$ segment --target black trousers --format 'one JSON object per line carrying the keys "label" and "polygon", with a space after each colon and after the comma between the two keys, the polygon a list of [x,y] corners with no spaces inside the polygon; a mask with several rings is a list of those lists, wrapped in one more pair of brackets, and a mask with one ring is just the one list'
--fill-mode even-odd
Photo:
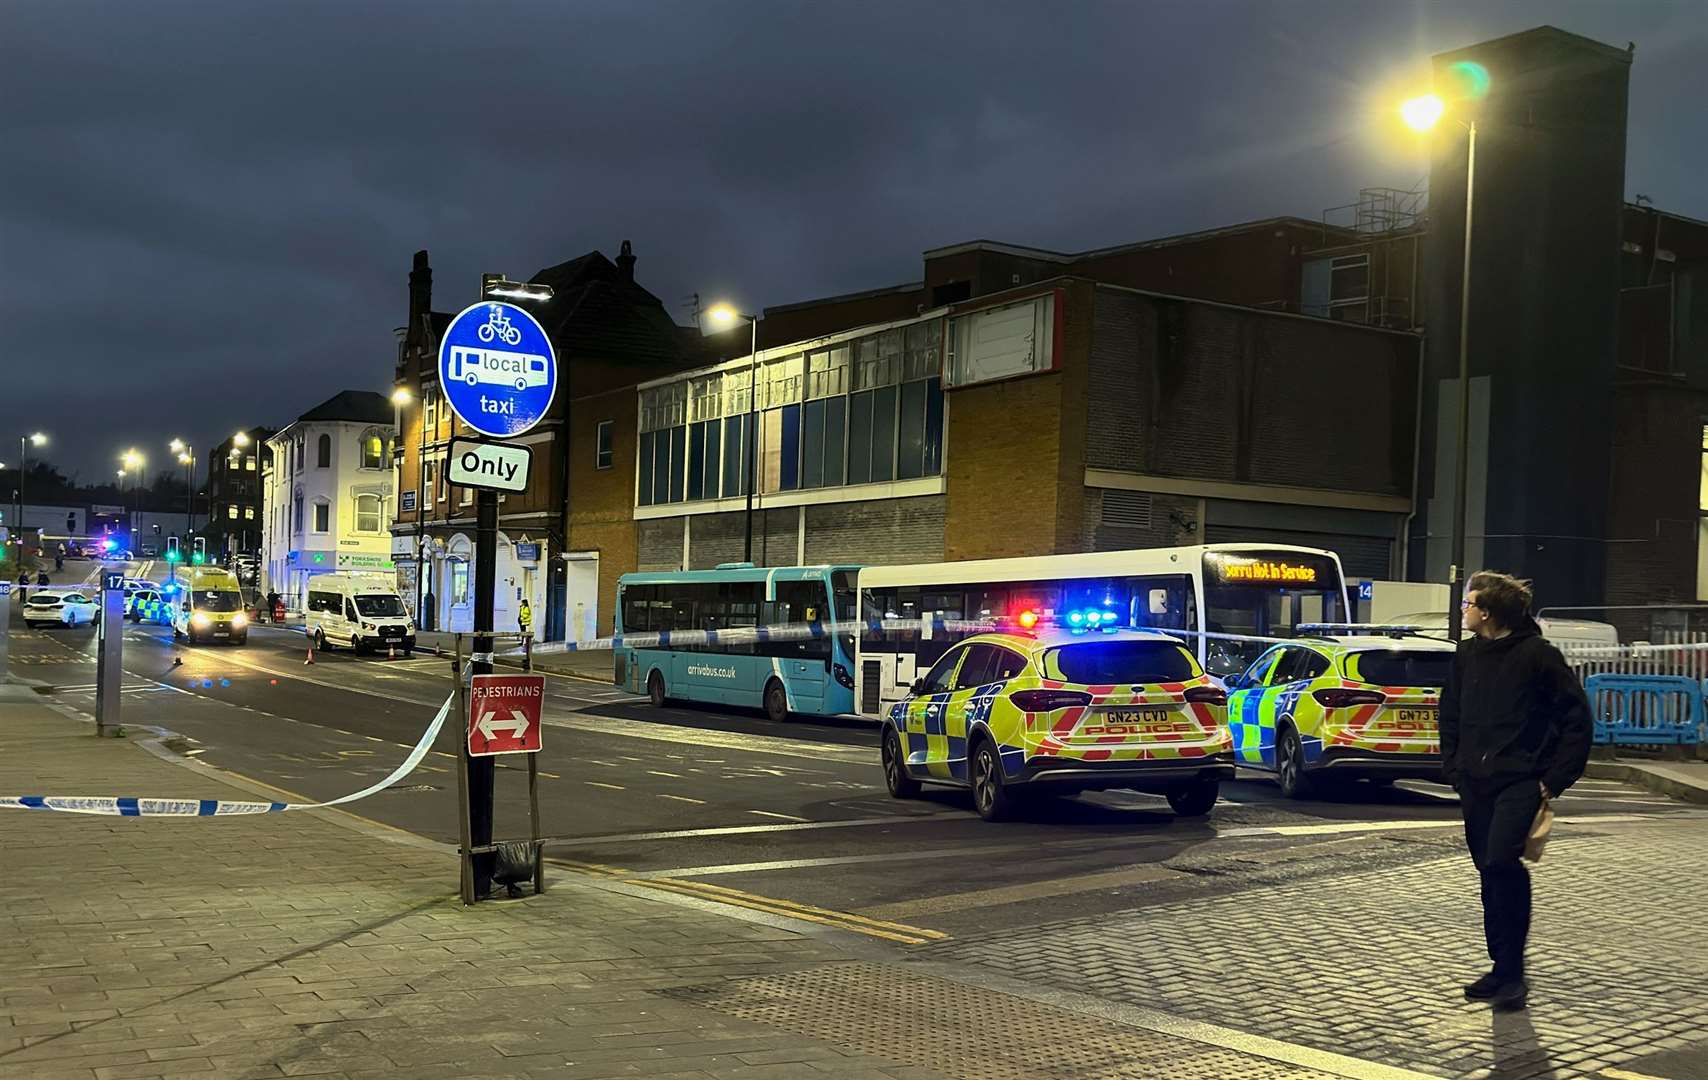
{"label": "black trousers", "polygon": [[1525,948],[1530,925],[1532,902],[1530,876],[1521,859],[1529,829],[1539,809],[1541,798],[1539,782],[1532,777],[1511,782],[1463,780],[1460,790],[1467,844],[1473,861],[1480,874],[1486,945],[1496,976],[1506,981],[1523,977]]}

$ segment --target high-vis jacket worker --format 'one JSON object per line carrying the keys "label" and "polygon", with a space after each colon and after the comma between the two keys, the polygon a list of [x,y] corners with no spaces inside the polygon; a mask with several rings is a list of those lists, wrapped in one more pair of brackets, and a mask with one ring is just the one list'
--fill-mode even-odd
{"label": "high-vis jacket worker", "polygon": [[519,631],[524,634],[531,634],[532,624],[531,608],[527,599],[522,599],[518,614]]}

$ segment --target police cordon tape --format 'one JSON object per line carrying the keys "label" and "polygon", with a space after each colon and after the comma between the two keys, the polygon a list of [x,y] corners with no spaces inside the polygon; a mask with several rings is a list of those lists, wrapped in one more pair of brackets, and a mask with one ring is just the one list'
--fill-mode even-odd
{"label": "police cordon tape", "polygon": [[412,771],[427,754],[449,715],[455,697],[448,697],[405,760],[385,778],[357,792],[324,802],[309,804],[131,797],[41,796],[0,796],[0,807],[91,815],[133,817],[229,817],[327,808],[357,801],[390,787]]}

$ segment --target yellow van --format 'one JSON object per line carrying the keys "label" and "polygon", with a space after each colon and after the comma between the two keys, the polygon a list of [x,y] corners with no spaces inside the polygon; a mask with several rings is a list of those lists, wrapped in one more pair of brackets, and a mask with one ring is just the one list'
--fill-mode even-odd
{"label": "yellow van", "polygon": [[226,641],[241,645],[247,641],[248,618],[237,578],[227,569],[194,566],[178,582],[183,598],[173,607],[172,624],[175,638],[194,644],[203,641]]}

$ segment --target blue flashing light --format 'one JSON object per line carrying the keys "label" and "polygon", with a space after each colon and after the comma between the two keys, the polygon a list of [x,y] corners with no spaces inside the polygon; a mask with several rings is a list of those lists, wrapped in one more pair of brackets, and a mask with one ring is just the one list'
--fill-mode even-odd
{"label": "blue flashing light", "polygon": [[1075,610],[1068,613],[1068,620],[1071,625],[1078,626],[1084,622],[1085,618],[1085,613],[1081,611]]}

